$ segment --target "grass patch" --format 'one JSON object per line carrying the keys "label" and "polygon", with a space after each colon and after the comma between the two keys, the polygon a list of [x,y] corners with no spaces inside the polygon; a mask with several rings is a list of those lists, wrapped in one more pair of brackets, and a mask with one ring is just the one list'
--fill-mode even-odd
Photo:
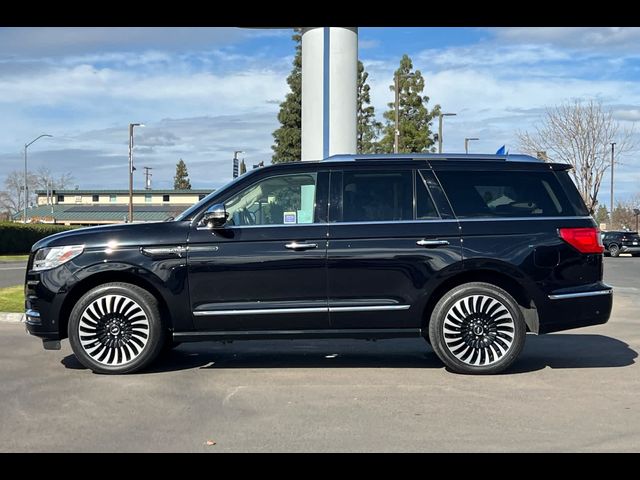
{"label": "grass patch", "polygon": [[13,287],[0,288],[0,312],[11,312],[24,313],[24,285],[11,286]]}
{"label": "grass patch", "polygon": [[28,255],[0,255],[0,263],[3,262],[28,261]]}

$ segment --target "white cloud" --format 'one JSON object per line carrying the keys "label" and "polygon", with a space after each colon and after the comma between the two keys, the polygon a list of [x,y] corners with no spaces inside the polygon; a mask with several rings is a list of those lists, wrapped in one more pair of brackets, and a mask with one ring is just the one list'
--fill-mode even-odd
{"label": "white cloud", "polygon": [[554,44],[555,46],[594,50],[603,49],[618,49],[637,53],[637,45],[640,41],[640,28],[636,27],[505,27],[490,29],[498,39],[507,43],[517,42],[522,43]]}

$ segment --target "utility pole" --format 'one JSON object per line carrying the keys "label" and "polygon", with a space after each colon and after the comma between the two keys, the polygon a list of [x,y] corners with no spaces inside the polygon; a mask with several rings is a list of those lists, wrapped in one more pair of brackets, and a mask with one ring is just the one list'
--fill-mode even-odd
{"label": "utility pole", "polygon": [[129,126],[129,213],[129,223],[133,222],[133,172],[135,171],[135,167],[133,165],[133,158],[132,154],[133,146],[133,137],[134,127],[138,126],[143,127],[145,126],[140,123],[130,123]]}
{"label": "utility pole", "polygon": [[246,153],[243,151],[234,151],[233,164],[233,178],[237,178],[239,174],[239,161],[237,156],[241,153]]}
{"label": "utility pole", "polygon": [[[400,117],[399,112],[399,101],[400,89],[399,80],[401,75],[397,71],[394,75],[394,84],[395,100],[394,104],[395,110],[395,119],[394,142],[394,153],[399,153],[399,139],[400,135],[399,124]],[[411,78],[416,75],[413,73],[402,74],[402,77],[407,78]]]}
{"label": "utility pole", "polygon": [[394,84],[395,98],[394,102],[395,110],[395,119],[394,142],[394,153],[399,153],[399,134],[400,136],[399,127],[399,76],[396,72],[394,75]]}
{"label": "utility pole", "polygon": [[443,141],[443,117],[446,116],[454,116],[457,114],[455,113],[440,113],[439,116],[439,122],[438,143],[438,153],[442,153]]}
{"label": "utility pole", "polygon": [[611,176],[610,199],[610,223],[613,224],[614,199],[614,152],[616,143],[612,141],[611,146]]}
{"label": "utility pole", "polygon": [[152,167],[143,167],[145,171],[144,176],[145,174],[145,189],[147,190],[151,190],[151,179],[152,175],[150,172],[152,169]]}

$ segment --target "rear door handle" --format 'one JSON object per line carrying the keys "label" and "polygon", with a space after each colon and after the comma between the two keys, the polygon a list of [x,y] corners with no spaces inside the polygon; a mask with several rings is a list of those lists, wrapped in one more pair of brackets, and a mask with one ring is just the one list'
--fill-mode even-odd
{"label": "rear door handle", "polygon": [[315,243],[299,243],[295,241],[285,244],[285,248],[292,250],[299,251],[313,249],[317,248],[317,244]]}
{"label": "rear door handle", "polygon": [[420,246],[428,248],[433,248],[441,246],[446,246],[450,244],[447,240],[429,240],[423,239],[416,242],[417,245]]}

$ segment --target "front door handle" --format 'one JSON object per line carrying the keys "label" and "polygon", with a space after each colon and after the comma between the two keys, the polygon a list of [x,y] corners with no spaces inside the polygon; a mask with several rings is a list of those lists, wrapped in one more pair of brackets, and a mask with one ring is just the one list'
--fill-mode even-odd
{"label": "front door handle", "polygon": [[315,243],[299,243],[295,241],[285,244],[285,248],[292,250],[299,251],[313,249],[317,248],[317,244]]}
{"label": "front door handle", "polygon": [[423,239],[416,242],[417,245],[420,246],[428,248],[433,248],[441,246],[446,246],[450,244],[447,240],[429,240]]}

